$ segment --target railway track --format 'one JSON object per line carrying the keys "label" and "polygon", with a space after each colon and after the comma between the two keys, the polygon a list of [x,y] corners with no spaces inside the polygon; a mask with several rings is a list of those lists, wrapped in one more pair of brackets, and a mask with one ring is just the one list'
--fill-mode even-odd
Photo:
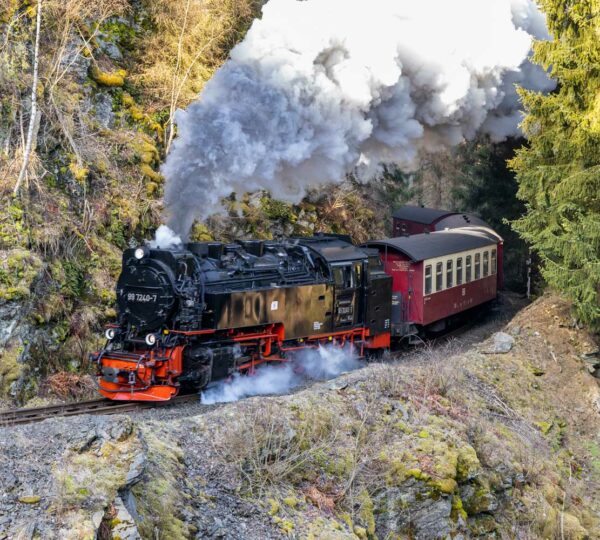
{"label": "railway track", "polygon": [[105,399],[97,399],[79,402],[41,407],[4,410],[0,411],[0,427],[38,422],[50,418],[75,416],[86,414],[98,415],[103,414],[116,414],[136,411],[153,408],[175,405],[187,402],[198,401],[200,397],[196,394],[178,396],[168,401],[162,402],[118,402]]}

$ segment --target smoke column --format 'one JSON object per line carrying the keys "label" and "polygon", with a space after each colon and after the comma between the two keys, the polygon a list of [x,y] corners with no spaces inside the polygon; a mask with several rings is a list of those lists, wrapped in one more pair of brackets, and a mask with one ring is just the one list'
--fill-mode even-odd
{"label": "smoke column", "polygon": [[298,386],[307,379],[318,380],[326,380],[337,376],[345,372],[356,369],[362,365],[359,359],[352,352],[349,347],[342,348],[331,346],[323,347],[319,345],[319,349],[307,349],[296,354],[294,362],[281,365],[264,365],[257,368],[255,374],[246,376],[235,374],[232,382],[220,381],[209,387],[201,394],[201,403],[208,404],[236,401],[245,397],[261,395],[282,394]]}
{"label": "smoke column", "polygon": [[309,187],[343,180],[351,172],[366,181],[374,177],[382,164],[393,163],[408,171],[418,166],[420,154],[446,149],[482,133],[497,141],[518,133],[519,113],[515,82],[531,90],[546,91],[554,87],[543,71],[527,61],[533,38],[548,39],[545,20],[532,0],[351,0],[270,0],[263,8],[262,18],[254,22],[245,39],[232,50],[230,58],[217,72],[194,104],[176,114],[178,134],[161,172],[166,176],[165,199],[167,225],[185,239],[193,222],[219,210],[219,200],[230,193],[267,189],[276,198],[298,203]]}

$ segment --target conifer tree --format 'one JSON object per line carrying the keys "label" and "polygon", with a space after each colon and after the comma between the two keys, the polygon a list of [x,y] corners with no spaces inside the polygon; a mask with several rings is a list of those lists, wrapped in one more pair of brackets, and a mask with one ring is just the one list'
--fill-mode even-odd
{"label": "conifer tree", "polygon": [[527,115],[522,125],[530,145],[519,150],[510,164],[517,174],[519,186],[518,197],[526,202],[527,214],[513,223],[514,227],[540,255],[543,274],[549,285],[562,292],[573,301],[581,321],[598,328],[600,322],[600,2],[596,0],[540,0],[547,17],[552,40],[536,43],[533,60],[546,68],[557,82],[557,89],[547,96],[520,90]]}
{"label": "conifer tree", "polygon": [[460,167],[455,177],[459,180],[452,192],[454,199],[454,209],[463,212],[471,212],[481,217],[504,238],[504,273],[505,285],[508,289],[524,292],[526,288],[527,260],[530,254],[527,245],[513,229],[507,221],[516,219],[524,213],[525,207],[523,201],[517,199],[516,194],[518,188],[514,173],[507,166],[507,160],[514,157],[516,148],[523,144],[523,140],[511,138],[501,143],[494,143],[484,140],[473,141],[460,146],[455,155]]}

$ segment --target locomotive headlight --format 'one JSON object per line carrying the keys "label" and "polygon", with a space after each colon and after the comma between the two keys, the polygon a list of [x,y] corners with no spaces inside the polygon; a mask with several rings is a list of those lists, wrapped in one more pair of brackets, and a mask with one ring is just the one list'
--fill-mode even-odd
{"label": "locomotive headlight", "polygon": [[152,334],[148,334],[145,338],[145,341],[148,346],[152,346],[156,344],[157,339],[156,335],[151,333]]}
{"label": "locomotive headlight", "polygon": [[144,248],[140,247],[135,250],[134,254],[136,258],[136,259],[140,260],[145,256],[145,252]]}
{"label": "locomotive headlight", "polygon": [[114,328],[108,328],[107,330],[106,328],[105,335],[106,339],[110,341],[114,339],[116,335],[116,332]]}

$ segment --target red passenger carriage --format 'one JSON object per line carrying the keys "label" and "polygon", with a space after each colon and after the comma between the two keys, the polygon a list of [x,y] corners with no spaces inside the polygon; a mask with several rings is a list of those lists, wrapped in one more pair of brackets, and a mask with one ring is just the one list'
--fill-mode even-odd
{"label": "red passenger carriage", "polygon": [[[435,231],[367,242],[365,246],[378,248],[386,272],[393,277],[392,294],[392,336],[399,337],[416,334],[420,329],[441,330],[457,315],[495,299],[502,284],[502,238],[477,217],[418,207],[405,207],[395,213],[394,227],[400,226],[404,230],[430,229]],[[441,224],[457,227],[434,230]]]}

